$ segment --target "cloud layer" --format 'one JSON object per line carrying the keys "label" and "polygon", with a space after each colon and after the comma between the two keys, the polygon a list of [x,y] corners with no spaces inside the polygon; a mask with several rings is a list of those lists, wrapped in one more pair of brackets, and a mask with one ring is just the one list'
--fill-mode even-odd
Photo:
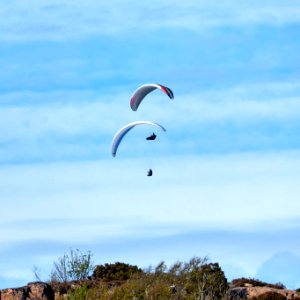
{"label": "cloud layer", "polygon": [[[5,164],[26,161],[52,161],[64,159],[71,160],[81,158],[85,159],[106,158],[110,156],[110,145],[113,136],[118,129],[134,119],[159,121],[167,130],[167,135],[159,135],[161,146],[157,145],[156,152],[165,155],[182,153],[187,151],[191,154],[214,152],[233,152],[258,149],[291,149],[297,149],[299,143],[296,137],[299,127],[300,106],[298,99],[299,85],[286,83],[274,84],[267,85],[243,85],[217,91],[209,90],[185,95],[179,92],[173,101],[167,100],[164,95],[157,93],[148,96],[137,113],[130,112],[129,105],[130,93],[104,95],[88,92],[51,92],[35,93],[21,92],[2,95],[2,106],[0,114],[1,148],[1,162]],[[129,134],[122,144],[120,154],[127,156],[137,156],[141,153],[148,155],[155,149],[143,141],[150,129],[137,129]],[[132,151],[132,144],[137,151]]]}
{"label": "cloud layer", "polygon": [[263,24],[279,26],[285,24],[292,24],[299,21],[299,9],[297,3],[292,0],[283,2],[277,1],[252,1],[251,4],[233,0],[222,3],[216,1],[206,2],[184,1],[153,1],[149,3],[138,4],[134,1],[105,1],[97,2],[90,0],[73,2],[68,0],[60,1],[52,1],[45,3],[34,0],[26,0],[21,3],[14,1],[2,5],[0,15],[3,25],[0,32],[0,40],[5,41],[50,40],[72,39],[94,35],[117,35],[132,32],[143,34],[143,31],[154,31],[170,29],[182,29],[202,32],[211,27],[255,25]]}

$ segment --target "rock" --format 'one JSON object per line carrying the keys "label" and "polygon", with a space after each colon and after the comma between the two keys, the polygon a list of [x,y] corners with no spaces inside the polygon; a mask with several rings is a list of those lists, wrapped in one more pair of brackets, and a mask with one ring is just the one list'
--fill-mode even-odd
{"label": "rock", "polygon": [[296,291],[284,289],[279,289],[268,287],[259,287],[248,286],[244,287],[240,287],[230,288],[227,292],[226,299],[229,300],[238,300],[251,299],[255,299],[259,296],[268,292],[272,292],[281,294],[289,300],[292,299],[297,299],[298,295]]}
{"label": "rock", "polygon": [[231,288],[227,291],[226,295],[226,299],[231,300],[242,300],[247,299],[247,288],[245,287],[234,287],[236,288]]}
{"label": "rock", "polygon": [[268,292],[272,292],[281,294],[286,297],[287,300],[296,298],[297,294],[295,291],[286,289],[279,289],[268,287],[250,287],[246,289],[248,290],[247,291],[249,299],[257,297]]}
{"label": "rock", "polygon": [[0,292],[0,300],[54,300],[54,292],[52,288],[49,284],[42,282],[32,282],[25,285],[27,286],[17,288],[13,288],[5,289]]}

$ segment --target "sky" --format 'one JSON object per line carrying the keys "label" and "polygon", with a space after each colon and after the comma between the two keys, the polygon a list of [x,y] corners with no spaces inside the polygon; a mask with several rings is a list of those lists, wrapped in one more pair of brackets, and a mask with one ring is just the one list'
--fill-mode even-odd
{"label": "sky", "polygon": [[[92,252],[94,265],[119,261],[145,268],[163,261],[169,266],[177,261],[187,261],[193,257],[208,257],[210,262],[218,262],[228,280],[241,277],[255,278],[272,283],[280,282],[290,289],[300,288],[300,86],[299,55],[300,5],[298,0],[251,0],[152,1],[114,0],[50,0],[12,0],[1,3],[0,12],[0,167],[0,288],[19,287],[35,279],[33,270],[37,266],[42,280],[48,280],[55,261],[72,249]],[[129,101],[136,88],[145,83],[160,83],[172,89],[175,97],[172,101],[158,89],[145,98],[136,112],[130,110]],[[142,120],[157,122],[166,128],[166,133],[149,126],[139,126],[125,135],[115,158],[110,154],[113,135],[125,124]],[[158,138],[153,142],[144,139],[155,130]],[[153,177],[146,176],[148,168],[153,168]]]}

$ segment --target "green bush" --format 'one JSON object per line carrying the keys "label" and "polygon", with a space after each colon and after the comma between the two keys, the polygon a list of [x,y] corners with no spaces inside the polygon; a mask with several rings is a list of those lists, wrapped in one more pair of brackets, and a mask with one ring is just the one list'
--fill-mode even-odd
{"label": "green bush", "polygon": [[218,299],[222,299],[226,293],[228,286],[227,280],[223,272],[218,263],[205,263],[192,268],[191,268],[186,279],[185,288],[188,293],[194,295],[193,297],[197,299],[202,296],[208,299],[212,299],[216,300]]}
{"label": "green bush", "polygon": [[83,253],[77,249],[75,251],[71,249],[69,254],[65,254],[61,257],[59,257],[57,262],[54,262],[54,267],[51,273],[51,282],[67,282],[73,280],[80,280],[87,279],[90,273],[94,268],[91,260],[92,256],[91,252]]}
{"label": "green bush", "polygon": [[133,274],[141,273],[143,271],[134,265],[131,265],[119,262],[117,262],[113,264],[98,265],[95,268],[93,272],[93,277],[95,278],[99,278],[105,280],[126,280],[132,277]]}
{"label": "green bush", "polygon": [[70,290],[67,295],[68,295],[68,300],[87,300],[88,288],[86,284],[81,285],[83,286],[77,287],[75,288]]}
{"label": "green bush", "polygon": [[[159,263],[156,267],[151,267],[143,271],[137,266],[119,262],[111,264],[98,265],[94,268],[92,277],[87,277],[90,279],[56,282],[55,291],[59,293],[58,300],[65,300],[67,295],[67,300],[134,300],[152,300],[156,299],[189,300],[200,299],[219,300],[224,299],[228,287],[227,280],[221,268],[218,263],[209,263],[207,258],[194,257],[186,262],[176,262],[169,269],[163,261]],[[68,257],[64,257],[59,260],[58,270],[67,272],[62,274],[69,275],[68,270],[69,262]],[[74,255],[70,259],[73,261],[83,262],[80,258],[86,258],[86,256],[78,256]]]}

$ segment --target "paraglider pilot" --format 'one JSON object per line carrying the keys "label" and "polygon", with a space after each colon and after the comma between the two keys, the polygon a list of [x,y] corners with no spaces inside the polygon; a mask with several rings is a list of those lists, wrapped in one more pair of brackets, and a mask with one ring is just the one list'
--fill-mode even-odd
{"label": "paraglider pilot", "polygon": [[149,169],[147,176],[152,176],[153,172],[152,169]]}
{"label": "paraglider pilot", "polygon": [[156,139],[156,135],[153,131],[153,134],[146,138],[146,140],[155,140]]}

